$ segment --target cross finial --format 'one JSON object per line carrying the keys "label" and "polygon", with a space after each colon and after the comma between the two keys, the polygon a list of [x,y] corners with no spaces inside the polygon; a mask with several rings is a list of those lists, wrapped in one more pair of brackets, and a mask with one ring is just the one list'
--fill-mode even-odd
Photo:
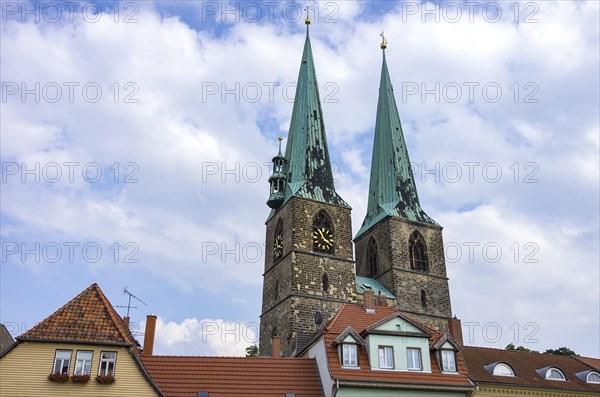
{"label": "cross finial", "polygon": [[311,21],[309,14],[309,9],[308,5],[305,9],[305,10],[307,14],[307,18],[306,16],[305,23],[306,25],[310,25]]}
{"label": "cross finial", "polygon": [[380,35],[382,38],[382,42],[380,46],[384,51],[387,47],[387,41],[384,35],[384,34],[383,30]]}

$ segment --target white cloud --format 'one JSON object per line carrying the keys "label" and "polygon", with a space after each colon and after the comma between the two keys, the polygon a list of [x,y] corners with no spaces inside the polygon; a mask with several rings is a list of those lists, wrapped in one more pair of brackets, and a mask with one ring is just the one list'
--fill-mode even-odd
{"label": "white cloud", "polygon": [[[148,287],[164,318],[188,318],[178,323],[161,319],[168,336],[157,344],[169,352],[184,351],[203,336],[196,304],[170,306],[161,296],[169,291],[227,297],[213,304],[217,310],[235,300],[230,318],[253,322],[258,316],[264,249],[268,164],[277,149],[276,136],[287,133],[292,106],[282,89],[297,78],[304,36],[303,24],[278,19],[275,23],[191,23],[189,10],[203,11],[200,2],[178,8],[161,2],[162,16],[149,1],[142,6],[134,24],[114,23],[107,17],[96,23],[33,24],[10,21],[2,24],[3,81],[45,87],[49,96],[54,82],[61,86],[64,98],[56,103],[15,95],[2,102],[2,160],[19,167],[13,176],[3,167],[2,212],[2,241],[97,241],[104,247],[132,242],[139,246],[138,263],[84,263],[82,274],[95,278],[110,274],[106,282],[119,289],[123,277]],[[444,226],[445,241],[498,242],[503,248],[504,258],[496,264],[449,263],[455,310],[464,318],[484,319],[486,313],[504,324],[560,314],[564,324],[552,327],[545,319],[540,337],[546,345],[571,342],[571,324],[581,324],[581,349],[591,354],[599,345],[587,335],[599,327],[577,302],[598,302],[597,269],[588,264],[598,264],[598,2],[538,2],[537,23],[513,23],[510,8],[501,22],[489,23],[479,15],[473,23],[464,18],[457,23],[423,23],[417,14],[403,23],[400,4],[380,18],[359,2],[340,2],[336,23],[312,23],[311,37],[322,97],[325,122],[333,161],[340,167],[335,176],[340,194],[353,208],[353,229],[357,232],[366,210],[371,147],[381,64],[379,33],[385,30],[389,45],[386,56],[412,161],[435,172],[416,176],[422,207]],[[21,316],[19,290],[5,300],[7,270],[25,284],[32,271],[41,290],[54,287],[50,281],[73,276],[67,269],[39,262],[8,268],[3,262],[2,316]],[[455,104],[441,92],[439,102],[431,95],[402,95],[407,82],[428,88],[456,83],[464,90]],[[35,182],[29,173],[22,184],[22,163],[30,167],[59,163],[64,176],[58,183]],[[539,263],[526,265],[508,261],[511,243],[539,243]],[[104,178],[91,184],[80,174],[83,166],[100,163]],[[483,97],[482,85],[492,82],[502,87],[502,98],[495,104]],[[102,87],[102,97],[96,104],[85,100],[81,90],[89,82]],[[503,178],[491,183],[481,171],[488,164],[499,165]],[[452,162],[461,166],[462,176],[456,181],[447,180]],[[228,349],[208,343],[202,352],[226,354]],[[68,82],[77,82],[73,104],[68,101]],[[67,162],[79,163],[71,183],[68,178]],[[466,82],[479,83],[470,101]],[[472,182],[466,163],[477,163]],[[48,314],[30,309],[37,321]],[[484,297],[489,307],[473,305]],[[139,102],[124,104],[127,94]],[[137,178],[137,183],[124,183],[127,176]],[[524,103],[527,94],[538,102]],[[253,302],[252,308],[238,302]]]}
{"label": "white cloud", "polygon": [[[202,355],[225,356],[244,356],[247,347],[257,343],[258,324],[252,323],[229,322],[221,319],[207,319],[187,318],[178,323],[173,321],[169,321],[159,316],[157,319],[154,351],[154,355]],[[141,329],[145,329],[145,322],[141,324]]]}

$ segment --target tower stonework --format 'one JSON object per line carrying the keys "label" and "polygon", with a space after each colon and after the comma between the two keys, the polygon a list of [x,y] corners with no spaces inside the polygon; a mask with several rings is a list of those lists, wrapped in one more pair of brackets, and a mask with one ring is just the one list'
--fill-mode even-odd
{"label": "tower stonework", "polygon": [[[271,355],[271,337],[276,335],[281,337],[281,351],[284,356],[288,356],[314,335],[319,327],[315,322],[315,316],[318,311],[325,322],[331,319],[343,302],[356,302],[356,297],[350,214],[350,209],[297,197],[293,197],[277,211],[276,215],[267,222],[266,242],[268,248],[274,245],[277,225],[281,220],[283,235],[283,251],[279,259],[275,259],[273,254],[267,250],[265,264],[262,311],[260,331],[260,355]],[[320,211],[325,211],[332,220],[332,227],[335,238],[333,255],[317,253],[313,251],[313,220]]]}
{"label": "tower stonework", "polygon": [[408,154],[386,61],[384,40],[382,45],[383,58],[372,160],[367,214],[361,228],[355,238],[356,262],[356,275],[373,278],[378,281],[396,297],[396,308],[411,314],[425,323],[442,331],[447,331],[452,314],[442,235],[442,227],[424,212],[420,205]]}
{"label": "tower stonework", "polygon": [[259,342],[261,356],[271,356],[271,337],[276,336],[281,337],[281,355],[291,356],[305,345],[314,335],[320,326],[330,320],[344,302],[356,302],[356,292],[352,242],[351,207],[338,195],[335,190],[309,35],[307,19],[307,32],[297,86],[289,132],[284,156],[280,152],[274,159],[274,172],[270,179],[271,191],[267,203],[272,209],[266,223],[266,244],[265,267],[263,277],[263,295]]}

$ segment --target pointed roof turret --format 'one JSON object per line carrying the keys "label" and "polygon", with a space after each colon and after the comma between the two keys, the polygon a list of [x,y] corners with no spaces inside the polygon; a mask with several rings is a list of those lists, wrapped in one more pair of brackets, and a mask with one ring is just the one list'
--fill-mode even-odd
{"label": "pointed roof turret", "polygon": [[294,104],[285,154],[287,161],[285,169],[287,178],[285,197],[285,203],[293,196],[306,198],[326,203],[349,207],[347,203],[339,196],[335,190],[332,170],[330,161],[317,81],[309,34],[310,19],[308,17],[305,22],[307,26],[306,36],[302,60],[297,83]]}
{"label": "pointed roof turret", "polygon": [[356,237],[362,234],[387,216],[391,216],[432,225],[439,226],[436,222],[423,211],[420,205],[408,154],[386,61],[385,52],[388,43],[382,33],[382,44],[383,58],[376,121],[369,191],[367,214],[361,228]]}

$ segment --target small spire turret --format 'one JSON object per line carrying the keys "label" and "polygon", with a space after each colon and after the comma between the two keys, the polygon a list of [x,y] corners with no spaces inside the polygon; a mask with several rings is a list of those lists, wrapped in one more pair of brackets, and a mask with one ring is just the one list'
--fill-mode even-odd
{"label": "small spire turret", "polygon": [[272,159],[273,163],[273,172],[269,179],[270,189],[270,195],[267,204],[270,208],[276,209],[280,207],[284,200],[285,196],[285,188],[287,177],[285,176],[284,169],[287,160],[281,151],[281,143],[283,139],[282,136],[278,136],[279,146],[279,153]]}

